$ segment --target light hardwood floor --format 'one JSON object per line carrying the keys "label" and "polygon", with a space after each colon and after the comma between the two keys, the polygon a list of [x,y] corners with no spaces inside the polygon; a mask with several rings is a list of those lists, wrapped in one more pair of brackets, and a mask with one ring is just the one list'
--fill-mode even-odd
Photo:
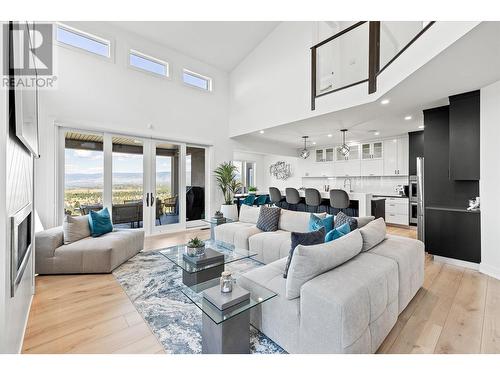
{"label": "light hardwood floor", "polygon": [[[164,353],[163,349],[142,318],[112,275],[72,275],[68,276],[42,276],[36,278],[36,292],[30,314],[22,353]],[[424,285],[399,317],[397,323],[379,349],[378,353],[500,353],[500,281],[471,270],[434,262],[430,256],[426,260]],[[173,234],[151,237],[145,240],[145,251],[185,242],[189,238],[196,235],[203,239],[209,238],[209,230],[192,230]],[[413,228],[388,227],[388,233],[415,238],[417,233]]]}

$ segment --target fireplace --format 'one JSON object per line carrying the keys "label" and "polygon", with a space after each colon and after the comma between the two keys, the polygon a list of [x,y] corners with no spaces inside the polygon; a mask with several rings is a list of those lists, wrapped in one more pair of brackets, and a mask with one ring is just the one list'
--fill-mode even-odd
{"label": "fireplace", "polygon": [[30,203],[18,211],[12,216],[10,217],[11,231],[11,284],[11,296],[13,297],[18,286],[21,280],[32,251],[32,229],[33,217],[32,204]]}

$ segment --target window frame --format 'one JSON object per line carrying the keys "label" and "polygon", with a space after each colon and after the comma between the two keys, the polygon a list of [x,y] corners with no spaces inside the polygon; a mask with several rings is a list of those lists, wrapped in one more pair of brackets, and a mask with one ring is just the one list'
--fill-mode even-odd
{"label": "window frame", "polygon": [[[68,25],[63,23],[58,22],[54,24],[56,29],[53,34],[54,40],[54,44],[67,49],[78,52],[82,53],[88,56],[92,56],[96,57],[105,61],[115,62],[115,44],[113,38],[107,38],[91,33],[82,30]],[[63,29],[69,32],[94,41],[100,43],[107,45],[109,50],[109,55],[107,56],[95,53],[86,49],[77,47],[58,40],[57,35],[57,29],[59,28]]]}
{"label": "window frame", "polygon": [[[127,64],[128,68],[133,69],[131,70],[138,71],[158,78],[167,79],[171,80],[171,66],[169,62],[142,52],[134,48],[128,48],[127,59]],[[165,66],[166,71],[166,75],[162,75],[148,70],[142,69],[131,64],[130,59],[131,54],[143,58],[152,62],[160,64]]]}
{"label": "window frame", "polygon": [[[181,80],[182,84],[188,87],[193,88],[199,90],[203,92],[209,93],[213,92],[213,80],[212,78],[193,71],[194,70],[186,69],[188,68],[183,68],[181,74]],[[184,73],[186,73],[194,77],[202,79],[207,81],[208,85],[208,89],[201,88],[197,86],[187,83],[184,80]]]}

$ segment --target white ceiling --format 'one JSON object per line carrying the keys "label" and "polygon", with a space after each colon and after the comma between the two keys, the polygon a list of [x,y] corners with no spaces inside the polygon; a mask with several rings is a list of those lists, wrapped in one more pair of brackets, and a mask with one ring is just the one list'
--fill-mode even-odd
{"label": "white ceiling", "polygon": [[173,49],[186,55],[195,58],[225,71],[232,71],[280,22],[248,21],[153,21],[113,21],[113,25],[134,33],[144,38]]}
{"label": "white ceiling", "polygon": [[[423,124],[422,110],[448,104],[448,96],[478,89],[500,79],[500,44],[497,39],[500,34],[500,22],[484,22],[478,26],[409,77],[385,95],[391,102],[387,105],[381,105],[379,101],[268,129],[262,134],[255,133],[245,136],[270,138],[287,146],[296,148],[303,147],[302,135],[310,135],[310,144],[315,141],[318,145],[329,145],[340,142],[341,136],[340,129],[348,128],[347,141],[362,141],[379,137],[389,137],[419,130],[418,126]],[[406,121],[403,117],[412,115],[412,120]],[[381,135],[375,136],[372,131],[378,131]],[[331,139],[327,134],[334,134]]]}

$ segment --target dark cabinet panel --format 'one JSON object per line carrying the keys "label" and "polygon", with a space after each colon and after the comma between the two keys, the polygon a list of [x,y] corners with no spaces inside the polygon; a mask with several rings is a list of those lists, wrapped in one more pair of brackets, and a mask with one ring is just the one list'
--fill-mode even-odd
{"label": "dark cabinet panel", "polygon": [[416,166],[416,157],[424,157],[424,131],[419,131],[415,132],[409,132],[409,175],[417,175]]}
{"label": "dark cabinet panel", "polygon": [[431,209],[427,208],[425,211],[425,241],[426,251],[431,254],[456,259],[477,263],[481,261],[480,221],[480,214],[476,213]]}
{"label": "dark cabinet panel", "polygon": [[450,97],[449,114],[449,159],[450,179],[455,180],[480,180],[480,91],[475,91]]}

